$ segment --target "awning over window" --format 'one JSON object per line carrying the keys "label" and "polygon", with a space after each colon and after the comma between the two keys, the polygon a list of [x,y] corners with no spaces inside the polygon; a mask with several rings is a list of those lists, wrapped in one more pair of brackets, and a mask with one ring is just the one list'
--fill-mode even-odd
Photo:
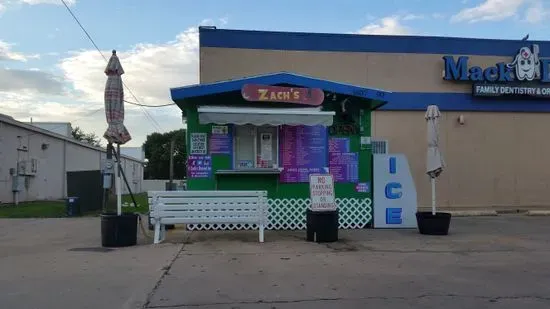
{"label": "awning over window", "polygon": [[263,125],[271,125],[275,126],[282,125],[303,125],[312,126],[316,125],[331,126],[333,123],[333,119],[335,112],[322,111],[318,108],[255,108],[207,106],[198,107],[199,121],[202,124],[234,124],[241,125],[250,124],[258,126]]}

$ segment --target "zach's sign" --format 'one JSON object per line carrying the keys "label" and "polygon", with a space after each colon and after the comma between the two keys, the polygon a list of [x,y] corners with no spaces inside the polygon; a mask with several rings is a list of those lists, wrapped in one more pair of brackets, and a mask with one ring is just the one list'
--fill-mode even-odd
{"label": "zach's sign", "polygon": [[[512,62],[508,63],[500,62],[491,67],[483,68],[476,66],[468,66],[469,56],[461,56],[456,59],[452,56],[444,56],[444,79],[456,81],[469,81],[474,82],[473,89],[473,94],[479,96],[495,96],[512,95],[542,97],[550,97],[550,93],[547,88],[541,85],[542,83],[550,83],[550,59],[541,59],[538,44],[533,44],[532,48],[526,47],[522,47],[514,58]],[[528,82],[538,80],[541,84],[533,84]]]}

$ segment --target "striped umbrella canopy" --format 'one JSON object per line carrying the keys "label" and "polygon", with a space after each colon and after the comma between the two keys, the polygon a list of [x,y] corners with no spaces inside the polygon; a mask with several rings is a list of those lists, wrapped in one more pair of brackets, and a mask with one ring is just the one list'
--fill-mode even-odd
{"label": "striped umbrella canopy", "polygon": [[104,98],[106,117],[108,127],[104,135],[109,143],[119,144],[124,144],[131,140],[131,136],[124,125],[124,96],[123,85],[121,75],[125,73],[116,54],[114,49],[104,72],[108,76],[107,79],[105,89]]}

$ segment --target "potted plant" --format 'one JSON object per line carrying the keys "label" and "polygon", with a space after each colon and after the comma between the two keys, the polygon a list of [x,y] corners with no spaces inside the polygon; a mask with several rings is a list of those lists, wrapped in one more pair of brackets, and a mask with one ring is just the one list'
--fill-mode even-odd
{"label": "potted plant", "polygon": [[441,114],[437,106],[435,105],[430,105],[427,109],[425,116],[427,123],[428,142],[427,161],[427,173],[430,178],[432,195],[432,210],[424,212],[417,212],[416,215],[419,232],[426,235],[447,235],[449,230],[451,219],[451,213],[447,212],[437,212],[436,207],[436,180],[442,172],[445,165],[442,154],[439,149],[439,121]]}

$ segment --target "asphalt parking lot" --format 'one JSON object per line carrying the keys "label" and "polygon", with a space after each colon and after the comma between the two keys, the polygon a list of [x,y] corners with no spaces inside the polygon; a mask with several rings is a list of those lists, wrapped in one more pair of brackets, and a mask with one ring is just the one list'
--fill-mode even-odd
{"label": "asphalt parking lot", "polygon": [[270,308],[363,308],[375,306],[383,308],[550,308],[550,217],[532,217],[520,215],[503,215],[492,217],[472,217],[454,218],[449,236],[422,236],[415,230],[348,230],[340,232],[341,241],[330,244],[307,243],[304,231],[266,232],[266,243],[257,244],[257,233],[252,231],[220,232],[187,232],[179,228],[168,233],[166,243],[155,247],[142,237],[138,246],[106,252],[89,251],[99,245],[99,220],[95,218],[44,220],[0,220],[0,283],[2,308]]}

